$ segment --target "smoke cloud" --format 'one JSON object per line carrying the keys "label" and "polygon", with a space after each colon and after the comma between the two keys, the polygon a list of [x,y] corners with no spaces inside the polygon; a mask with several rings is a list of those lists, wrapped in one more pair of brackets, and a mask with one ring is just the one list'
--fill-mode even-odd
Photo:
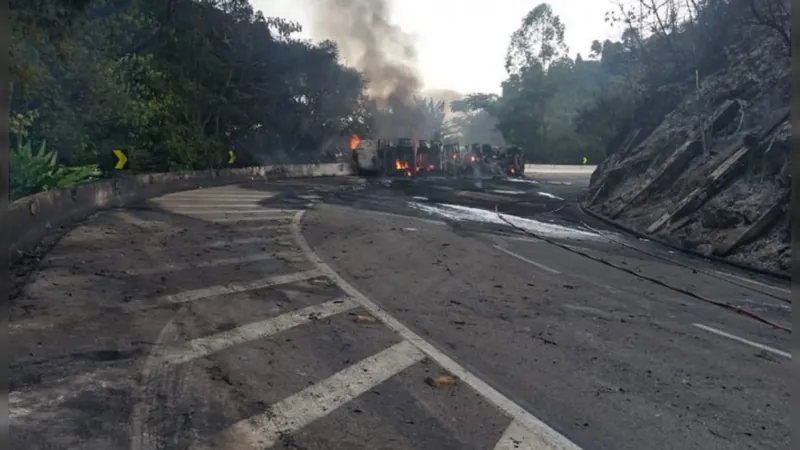
{"label": "smoke cloud", "polygon": [[418,121],[418,112],[414,105],[414,98],[423,86],[417,68],[417,55],[412,36],[390,22],[390,0],[313,0],[313,33],[315,38],[332,40],[337,43],[341,56],[346,64],[361,71],[367,79],[369,96],[383,113],[378,115],[376,126],[381,137],[393,138],[400,137],[412,137]]}

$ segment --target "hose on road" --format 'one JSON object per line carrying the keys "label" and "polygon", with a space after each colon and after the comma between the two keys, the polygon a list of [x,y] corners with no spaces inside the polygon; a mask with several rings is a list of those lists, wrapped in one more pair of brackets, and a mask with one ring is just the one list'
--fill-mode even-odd
{"label": "hose on road", "polygon": [[[620,246],[640,253],[653,258],[658,259],[683,268],[689,269],[707,276],[713,278],[750,290],[775,299],[784,303],[792,304],[791,300],[769,292],[741,283],[736,282],[700,268],[694,267],[664,256],[648,252],[637,247],[612,238],[607,235],[603,236],[609,241]],[[603,235],[601,231],[583,222],[580,222],[584,227],[600,235]]]}
{"label": "hose on road", "polygon": [[718,306],[755,320],[779,330],[790,333],[793,332],[791,328],[772,321],[744,308],[702,296],[688,290],[676,287],[655,278],[644,275],[630,269],[612,263],[606,260],[591,255],[555,241],[536,234],[514,224],[505,218],[499,209],[495,204],[495,212],[500,219],[513,228],[539,240],[558,247],[570,252],[639,278],[645,280],[690,297],[713,305]]}

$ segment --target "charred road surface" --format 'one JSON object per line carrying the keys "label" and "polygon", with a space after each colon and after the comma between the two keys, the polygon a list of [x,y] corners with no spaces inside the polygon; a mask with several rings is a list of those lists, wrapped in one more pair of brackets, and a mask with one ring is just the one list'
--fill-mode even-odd
{"label": "charred road surface", "polygon": [[588,182],[585,176],[551,175],[534,180],[370,179],[296,180],[195,190],[167,195],[129,208],[99,214],[65,234],[34,266],[15,268],[22,288],[10,306],[10,448],[41,449],[660,449],[790,449],[790,297],[787,285],[684,256],[608,229],[584,216],[574,205]]}

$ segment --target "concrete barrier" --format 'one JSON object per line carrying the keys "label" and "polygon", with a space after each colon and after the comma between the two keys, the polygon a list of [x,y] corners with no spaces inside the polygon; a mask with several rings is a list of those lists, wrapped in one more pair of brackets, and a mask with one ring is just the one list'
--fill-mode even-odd
{"label": "concrete barrier", "polygon": [[525,164],[525,174],[582,174],[591,175],[597,167],[596,165],[557,165],[535,164]]}
{"label": "concrete barrier", "polygon": [[272,179],[338,176],[353,175],[352,167],[345,163],[311,164],[277,165],[208,171],[161,173],[135,175],[89,183],[71,188],[52,190],[19,199],[10,204],[7,218],[8,222],[9,256],[12,262],[38,245],[50,230],[83,220],[97,211],[122,206],[145,199],[177,191],[202,187]]}

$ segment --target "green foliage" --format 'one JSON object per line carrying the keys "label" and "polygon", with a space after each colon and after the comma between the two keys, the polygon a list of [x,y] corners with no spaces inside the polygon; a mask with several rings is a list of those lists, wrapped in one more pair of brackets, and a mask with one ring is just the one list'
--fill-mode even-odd
{"label": "green foliage", "polygon": [[687,4],[688,15],[680,16],[672,3],[653,4],[642,0],[629,5],[618,5],[620,12],[607,14],[606,21],[625,26],[619,41],[593,41],[589,59],[568,57],[564,40],[564,25],[548,4],[539,4],[523,17],[520,27],[512,33],[505,64],[509,77],[502,83],[502,95],[475,93],[451,104],[452,111],[465,114],[455,120],[461,136],[486,136],[485,127],[494,119],[494,127],[508,144],[516,145],[525,151],[527,159],[534,162],[577,164],[586,156],[591,163],[599,163],[605,156],[606,149],[632,128],[652,127],[661,119],[652,115],[666,114],[670,107],[653,111],[650,102],[656,97],[664,104],[679,101],[680,95],[661,93],[664,86],[670,85],[687,95],[686,80],[704,76],[725,67],[728,52],[725,48],[736,28],[750,22],[773,33],[779,41],[786,42],[788,17],[785,0],[738,0],[734,2],[711,0]]}
{"label": "green foliage", "polygon": [[51,151],[46,151],[46,143],[42,142],[35,152],[30,140],[24,140],[20,138],[16,147],[9,153],[10,173],[10,196],[12,200],[39,192],[57,188],[71,187],[90,179],[99,174],[97,165],[73,166],[65,166],[57,162],[58,153]]}
{"label": "green foliage", "polygon": [[10,78],[17,91],[11,102],[12,126],[29,134],[22,136],[58,149],[58,159],[72,166],[107,165],[114,148],[125,148],[129,160],[126,172],[146,172],[227,167],[227,149],[236,148],[236,165],[258,164],[277,158],[293,161],[313,158],[331,138],[363,130],[369,121],[364,108],[364,82],[360,73],[340,65],[336,46],[331,41],[315,44],[294,38],[301,26],[279,18],[265,18],[245,0],[185,1],[142,0],[11,0],[11,47],[13,65]]}

